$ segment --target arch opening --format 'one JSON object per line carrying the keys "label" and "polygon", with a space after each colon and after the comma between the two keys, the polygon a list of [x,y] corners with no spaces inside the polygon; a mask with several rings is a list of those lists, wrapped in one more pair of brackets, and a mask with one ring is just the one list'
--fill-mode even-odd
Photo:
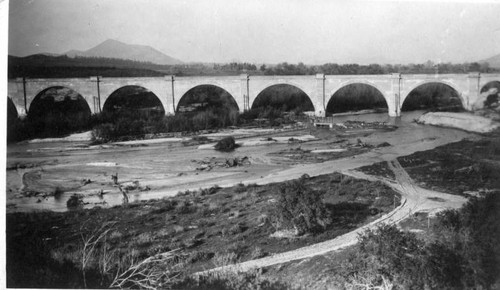
{"label": "arch opening", "polygon": [[116,90],[108,97],[103,106],[103,113],[106,115],[111,115],[115,117],[145,118],[162,116],[165,114],[165,110],[159,98],[153,93],[147,89],[141,86],[129,85],[120,88]]}
{"label": "arch opening", "polygon": [[16,135],[17,137],[18,127],[20,122],[17,110],[15,106],[15,105],[10,97],[8,97],[7,100],[7,142],[9,143],[17,140]]}
{"label": "arch opening", "polygon": [[276,84],[266,88],[260,92],[252,103],[251,110],[256,111],[265,111],[274,110],[282,113],[287,112],[301,113],[308,112],[314,113],[314,106],[308,95],[301,89],[295,86],[287,84]]}
{"label": "arch opening", "polygon": [[32,135],[43,137],[51,137],[60,136],[82,130],[87,129],[89,124],[91,113],[90,108],[85,99],[77,92],[71,89],[61,86],[56,86],[45,89],[36,95],[31,104],[27,115],[28,123],[27,128],[34,131]]}
{"label": "arch opening", "polygon": [[13,122],[19,118],[18,113],[16,108],[15,105],[10,97],[8,97],[7,100],[7,125],[11,124]]}
{"label": "arch opening", "polygon": [[423,84],[418,86],[411,91],[405,99],[401,107],[401,111],[427,110],[438,111],[442,111],[457,112],[465,110],[458,92],[452,87],[446,84],[434,82]]}
{"label": "arch opening", "polygon": [[176,109],[177,119],[181,121],[179,127],[185,127],[186,130],[202,130],[218,128],[237,125],[238,122],[239,110],[237,103],[231,94],[222,88],[214,85],[198,85],[187,91],[180,99]]}
{"label": "arch opening", "polygon": [[480,91],[481,95],[479,107],[481,108],[494,109],[500,107],[500,81],[491,81],[486,84],[482,87]]}
{"label": "arch opening", "polygon": [[202,111],[211,111],[223,108],[224,110],[238,111],[239,108],[233,96],[222,88],[214,85],[199,85],[192,88],[185,93],[180,99],[176,109],[176,113],[187,113],[188,115],[192,115]]}
{"label": "arch opening", "polygon": [[387,103],[382,93],[378,89],[371,85],[360,83],[353,83],[345,86],[336,91],[331,97],[327,105],[326,114],[328,115],[340,113],[355,112],[369,110],[369,112],[386,112],[388,109]]}

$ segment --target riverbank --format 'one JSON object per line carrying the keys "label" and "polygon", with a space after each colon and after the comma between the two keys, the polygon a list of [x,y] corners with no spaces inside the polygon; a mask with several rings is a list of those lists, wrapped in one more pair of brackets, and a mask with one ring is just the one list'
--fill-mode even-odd
{"label": "riverbank", "polygon": [[[389,122],[385,113],[373,116],[343,116],[335,123],[366,124],[359,128],[338,126],[332,129],[296,128],[281,131],[264,129],[235,129],[187,139],[165,140],[139,140],[97,147],[78,142],[24,143],[8,148],[7,162],[8,232],[10,255],[9,261],[19,261],[18,266],[12,267],[16,282],[29,281],[37,285],[51,284],[55,287],[76,287],[83,285],[80,256],[82,237],[98,237],[103,233],[109,247],[99,249],[116,250],[116,254],[137,260],[175,249],[176,257],[188,260],[185,268],[192,272],[236,262],[251,260],[333,239],[350,233],[393,209],[401,201],[379,184],[331,173],[337,171],[356,176],[356,168],[377,163],[386,164],[388,172],[394,172],[387,162],[397,159],[419,185],[425,187],[429,168],[433,168],[432,179],[457,171],[472,174],[483,167],[472,164],[458,163],[449,173],[444,165],[435,161],[452,160],[460,154],[482,164],[497,163],[496,140],[486,142],[484,136],[459,130],[422,125],[412,122],[415,116],[409,115],[396,122]],[[270,218],[276,203],[279,184],[288,180],[301,178],[305,172],[308,186],[320,190],[327,190],[324,200],[335,219],[335,224],[324,233],[295,237],[288,232],[280,232]],[[197,149],[200,144],[228,136],[237,135],[237,142],[254,145],[240,147],[231,152]],[[97,280],[95,287],[104,287],[109,281],[100,275],[103,265],[99,259],[88,262],[99,267],[88,267],[87,278]],[[426,208],[441,209],[452,205],[442,198],[417,199]],[[80,209],[60,213],[51,211],[68,211],[67,202],[74,194],[82,196]],[[24,264],[43,265],[45,270],[22,271]],[[125,206],[118,185],[127,190],[130,203]],[[434,179],[435,186],[426,188],[437,190],[449,187],[444,182]],[[452,144],[442,150],[440,146],[465,139],[470,143]],[[488,174],[477,175],[484,181],[496,175]],[[474,182],[462,195],[479,184],[476,179],[470,178]],[[415,164],[423,165],[416,174],[412,171]],[[384,123],[390,124],[391,130],[377,127]],[[387,182],[397,176],[386,173]],[[497,185],[488,181],[488,191]],[[450,199],[465,200],[460,195]],[[402,219],[412,213],[404,211]],[[309,135],[315,138],[296,138]],[[370,129],[370,121],[377,126]],[[347,241],[355,242],[355,235]],[[33,197],[25,195],[34,191]]]}
{"label": "riverbank", "polygon": [[[188,273],[236,262],[267,256],[334,238],[367,223],[392,210],[399,202],[394,203],[396,194],[391,188],[379,183],[356,179],[336,173],[303,179],[304,185],[317,190],[324,190],[323,200],[333,221],[324,232],[299,236],[290,231],[282,229],[272,219],[281,184],[257,185],[241,185],[225,188],[214,187],[196,191],[180,192],[176,197],[133,203],[108,209],[76,210],[65,213],[48,212],[7,214],[8,275],[9,287],[69,287],[70,283],[82,286],[78,269],[83,246],[81,238],[102,234],[95,231],[106,224],[106,237],[93,254],[87,270],[91,273],[99,271],[99,254],[104,248],[118,260],[129,258],[141,260],[153,255],[174,250],[182,251],[182,257],[185,261],[184,270]],[[91,287],[105,287],[111,278],[104,274],[101,281],[87,281]],[[45,275],[39,276],[40,267],[44,269]],[[66,263],[65,272],[59,267]],[[44,263],[34,263],[38,260],[44,260]]]}
{"label": "riverbank", "polygon": [[[123,257],[129,254],[139,261],[155,254],[176,250],[178,257],[183,259],[183,269],[192,272],[242,261],[256,259],[291,250],[334,238],[370,222],[398,206],[400,198],[396,198],[393,190],[383,184],[357,179],[339,174],[305,177],[307,186],[318,189],[327,189],[323,199],[335,219],[333,226],[323,233],[297,237],[291,232],[280,232],[272,222],[271,216],[280,184],[257,185],[253,184],[223,188],[213,187],[202,190],[181,192],[175,197],[133,203],[108,209],[76,210],[65,213],[42,212],[7,214],[7,231],[9,254],[8,260],[17,263],[8,265],[10,277],[16,287],[50,286],[63,287],[76,287],[82,283],[82,274],[79,268],[82,237],[95,237],[105,232],[105,241],[94,254],[98,256],[102,249],[102,245],[106,245],[106,251]],[[414,156],[465,155],[479,161],[490,160],[495,163],[500,157],[495,145],[498,140],[483,139],[476,141],[463,141],[407,156],[398,158],[412,177],[419,176],[411,173],[416,164],[423,165]],[[350,255],[349,249],[345,254],[337,252],[321,257],[307,259],[305,263],[293,262],[266,270],[268,277],[278,277],[293,284],[301,279],[302,285],[315,285],[324,279],[325,271],[311,275],[306,279],[304,275],[294,276],[288,269],[301,269],[306,265],[313,267],[320,265],[328,269],[342,262],[331,263],[331,258],[344,259]],[[96,256],[87,264],[88,283],[94,287],[103,287],[110,281],[100,276],[100,260]],[[411,223],[404,222],[404,228],[420,230],[430,220],[421,218],[431,213],[427,211],[404,211],[405,215],[418,217]],[[435,179],[447,180],[448,171],[439,166],[439,170],[434,170],[431,181],[428,174],[420,175],[421,179],[431,182]],[[422,208],[443,209],[450,206],[439,197],[422,204]],[[464,179],[471,190],[483,190],[474,178]],[[492,184],[488,191],[499,189],[498,185]],[[496,171],[500,173],[500,167],[497,163]],[[39,274],[42,265],[45,273]]]}

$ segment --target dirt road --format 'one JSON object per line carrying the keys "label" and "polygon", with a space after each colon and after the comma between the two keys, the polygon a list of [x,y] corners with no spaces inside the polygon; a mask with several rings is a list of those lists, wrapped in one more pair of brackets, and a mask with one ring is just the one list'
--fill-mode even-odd
{"label": "dirt road", "polygon": [[397,190],[401,195],[401,204],[391,212],[368,224],[353,231],[331,240],[319,243],[298,249],[263,258],[217,268],[204,272],[198,274],[215,271],[225,270],[240,271],[247,271],[251,269],[265,267],[324,254],[333,251],[339,250],[357,243],[358,235],[368,229],[373,229],[383,224],[394,224],[399,222],[417,212],[428,212],[432,215],[439,211],[449,208],[459,208],[467,201],[464,197],[436,192],[418,187],[412,180],[396,159],[388,162],[389,166],[396,176],[396,183],[392,182],[386,179],[369,176],[357,171],[351,170],[347,170],[342,173],[358,178],[373,180],[380,180]]}

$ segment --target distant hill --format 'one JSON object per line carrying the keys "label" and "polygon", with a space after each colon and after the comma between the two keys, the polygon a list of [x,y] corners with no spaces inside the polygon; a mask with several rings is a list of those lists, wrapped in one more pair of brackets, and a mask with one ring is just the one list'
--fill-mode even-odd
{"label": "distant hill", "polygon": [[495,68],[500,68],[500,54],[498,54],[496,55],[491,57],[483,60],[479,61],[479,63],[483,63],[487,62],[488,63],[490,67]]}
{"label": "distant hill", "polygon": [[171,57],[149,46],[141,45],[133,45],[124,43],[116,40],[109,39],[86,51],[72,50],[65,53],[64,54],[70,57],[80,56],[89,57],[95,57],[114,58],[131,60],[143,62],[149,62],[162,65],[171,65],[182,64],[183,62],[177,59]]}
{"label": "distant hill", "polygon": [[24,57],[8,56],[8,79],[20,77],[41,78],[58,78],[81,77],[97,76],[98,75],[106,77],[139,77],[162,76],[166,74],[171,74],[176,66],[157,65],[150,62],[141,62],[129,60],[111,58],[89,57],[83,57],[77,56],[72,58],[65,55],[56,56],[45,54],[37,54]]}

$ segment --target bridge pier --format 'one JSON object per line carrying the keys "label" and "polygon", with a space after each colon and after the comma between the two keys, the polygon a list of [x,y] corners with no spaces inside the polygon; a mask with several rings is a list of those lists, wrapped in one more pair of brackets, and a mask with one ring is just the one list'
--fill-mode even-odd
{"label": "bridge pier", "polygon": [[385,100],[387,100],[388,109],[388,113],[390,117],[400,117],[401,113],[401,83],[402,77],[401,79],[401,74],[397,73],[393,73],[392,75],[391,73],[391,89],[386,98],[388,97],[390,98]]}
{"label": "bridge pier", "polygon": [[456,90],[460,96],[463,106],[467,110],[472,110],[474,104],[480,97],[481,88],[491,81],[500,81],[500,74],[482,74],[476,73],[460,74],[405,75],[397,73],[388,75],[326,75],[322,74],[297,76],[252,76],[245,74],[234,76],[214,76],[176,77],[172,75],[161,77],[129,78],[103,78],[99,77],[89,78],[55,79],[25,79],[21,78],[8,80],[8,95],[16,107],[19,116],[26,115],[33,100],[39,93],[48,88],[56,86],[61,86],[69,88],[80,94],[86,101],[93,114],[101,111],[108,97],[116,90],[122,87],[132,85],[144,87],[156,95],[162,103],[166,114],[175,114],[179,102],[186,92],[197,86],[204,85],[214,85],[226,90],[235,100],[241,112],[251,109],[253,103],[258,95],[268,87],[281,84],[291,85],[300,89],[310,97],[315,109],[315,116],[325,116],[328,103],[334,94],[340,89],[351,84],[367,84],[379,90],[386,100],[388,108],[388,115],[392,117],[400,117],[403,103],[412,90],[427,83],[440,83],[445,84]]}
{"label": "bridge pier", "polygon": [[313,101],[313,103],[315,110],[315,115],[318,117],[325,117],[326,115],[327,102],[326,89],[326,79],[325,74],[316,74],[315,78],[316,82],[316,86],[315,95],[317,95],[311,99],[317,101]]}
{"label": "bridge pier", "polygon": [[481,74],[479,73],[469,73],[468,78],[468,96],[465,100],[464,106],[466,110],[472,110],[473,105],[478,99],[480,95],[481,85]]}

